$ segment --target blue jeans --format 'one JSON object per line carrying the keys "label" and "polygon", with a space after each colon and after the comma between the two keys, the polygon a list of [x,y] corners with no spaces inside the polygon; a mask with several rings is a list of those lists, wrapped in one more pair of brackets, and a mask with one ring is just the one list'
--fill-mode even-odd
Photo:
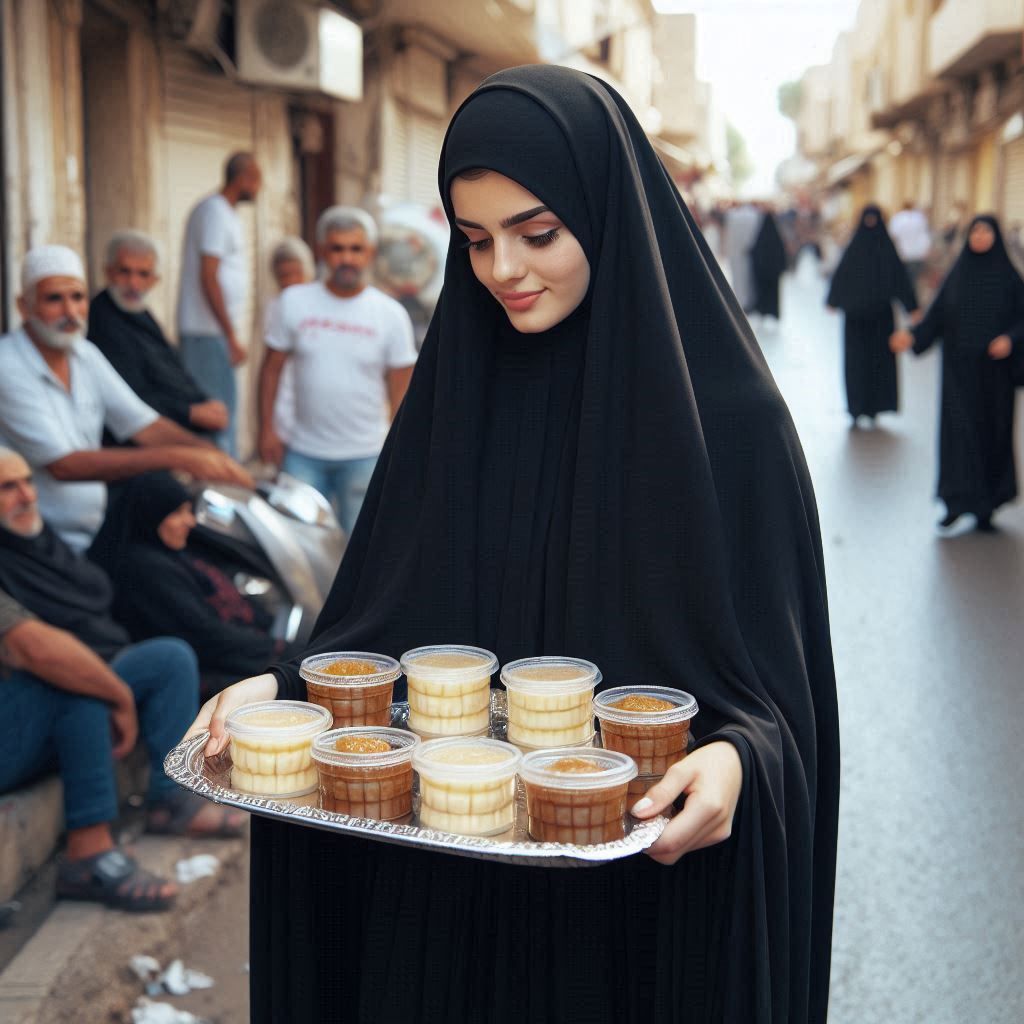
{"label": "blue jeans", "polygon": [[219,335],[182,335],[180,342],[180,353],[186,369],[200,387],[213,399],[218,399],[226,405],[229,416],[228,426],[224,430],[213,434],[212,439],[218,448],[237,459],[236,415],[237,405],[237,382],[226,339]]}
{"label": "blue jeans", "polygon": [[309,484],[329,499],[346,534],[351,535],[377,461],[377,456],[346,460],[327,460],[304,455],[293,450],[287,450],[282,469],[299,480]]}
{"label": "blue jeans", "polygon": [[[57,768],[64,784],[65,825],[70,830],[115,820],[118,815],[109,706],[101,700],[58,689],[26,673],[16,672],[0,682],[5,711],[0,721],[0,792],[6,792]],[[131,688],[136,700],[140,737],[146,745],[150,764],[148,800],[159,801],[175,791],[176,785],[163,773],[163,760],[169,750],[178,743],[198,711],[198,668],[194,651],[183,641],[163,636],[126,647],[111,662],[111,668]]]}

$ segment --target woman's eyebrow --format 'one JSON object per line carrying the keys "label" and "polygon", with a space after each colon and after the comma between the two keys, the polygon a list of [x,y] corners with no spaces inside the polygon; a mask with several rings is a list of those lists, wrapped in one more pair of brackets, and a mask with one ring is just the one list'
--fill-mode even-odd
{"label": "woman's eyebrow", "polygon": [[[508,228],[522,223],[551,210],[547,206],[542,205],[517,214],[504,219],[500,222],[501,227]],[[456,217],[455,221],[457,225],[482,230],[487,230],[481,225],[471,221]]]}

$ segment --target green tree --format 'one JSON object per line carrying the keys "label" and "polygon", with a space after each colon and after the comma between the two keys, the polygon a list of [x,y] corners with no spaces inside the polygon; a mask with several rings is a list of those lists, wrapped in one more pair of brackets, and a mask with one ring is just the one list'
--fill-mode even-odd
{"label": "green tree", "polygon": [[742,186],[752,175],[754,171],[754,165],[745,140],[741,133],[730,121],[726,123],[726,133],[727,158],[730,170],[730,175],[734,186]]}
{"label": "green tree", "polygon": [[782,83],[779,87],[777,95],[779,111],[786,117],[795,121],[799,116],[802,94],[802,84],[800,80]]}

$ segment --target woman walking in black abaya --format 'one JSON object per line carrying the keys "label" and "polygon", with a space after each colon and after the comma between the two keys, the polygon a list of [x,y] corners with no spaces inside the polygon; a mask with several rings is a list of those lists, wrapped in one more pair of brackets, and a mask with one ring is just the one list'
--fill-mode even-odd
{"label": "woman walking in black abaya", "polygon": [[873,420],[879,413],[898,410],[897,360],[889,347],[889,339],[894,329],[893,302],[897,301],[917,319],[918,304],[913,283],[888,233],[879,207],[872,205],[864,209],[858,226],[833,275],[826,305],[844,312],[844,363],[847,404],[852,426],[856,427],[861,415]]}
{"label": "woman walking in black abaya", "polygon": [[787,267],[788,262],[786,249],[773,212],[765,205],[759,230],[750,254],[752,276],[754,281],[755,303],[752,311],[771,318],[777,323],[780,317],[780,280]]}
{"label": "woman walking in black abaya", "polygon": [[974,218],[963,249],[921,322],[911,332],[899,331],[891,339],[894,352],[912,348],[916,355],[924,352],[941,339],[943,346],[939,446],[938,496],[946,504],[947,514],[938,525],[945,530],[953,526],[963,515],[974,514],[977,530],[993,531],[992,516],[997,509],[1017,496],[1014,439],[1015,379],[1020,379],[1024,354],[1024,282],[1008,256],[996,218],[987,215]]}
{"label": "woman walking in black abaya", "polygon": [[[810,481],[792,422],[737,303],[636,118],[607,83],[568,69],[540,65],[503,71],[489,79],[458,109],[441,154],[439,185],[452,230],[442,295],[310,651],[365,650],[396,654],[429,642],[473,643],[495,652],[502,663],[525,655],[571,653],[597,662],[608,686],[639,680],[685,685],[700,701],[697,748],[633,809],[640,816],[675,815],[649,855],[580,871],[514,867],[364,841],[270,821],[252,820],[251,1007],[256,1021],[621,1022],[824,1022],[827,1007],[838,796],[837,710],[817,516]],[[205,706],[193,729],[210,728],[209,754],[224,748],[224,715],[248,700],[305,695],[294,661],[236,685]]]}

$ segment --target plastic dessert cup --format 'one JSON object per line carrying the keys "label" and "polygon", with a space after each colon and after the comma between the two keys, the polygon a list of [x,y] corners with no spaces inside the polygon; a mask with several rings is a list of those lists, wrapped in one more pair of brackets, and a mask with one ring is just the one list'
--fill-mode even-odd
{"label": "plastic dessert cup", "polygon": [[681,690],[655,686],[623,686],[604,691],[594,698],[593,709],[599,720],[603,748],[629,754],[637,764],[639,775],[630,785],[630,795],[641,794],[663,777],[668,768],[686,756],[691,721],[698,711],[697,701],[693,696]]}
{"label": "plastic dessert cup", "polygon": [[501,679],[507,691],[508,721],[508,740],[524,750],[589,745],[594,739],[592,700],[595,687],[601,680],[601,673],[595,665],[584,660],[562,657],[539,657],[518,660],[505,665],[502,670]]}
{"label": "plastic dessert cup", "polygon": [[409,728],[424,737],[463,736],[481,735],[487,732],[490,720],[490,680],[498,665],[496,657],[488,651],[468,646],[431,646],[414,649],[401,656],[401,670],[408,678]]}
{"label": "plastic dessert cup", "polygon": [[231,779],[232,788],[244,793],[279,798],[300,797],[317,789],[317,772],[311,757],[311,747],[315,737],[331,727],[331,713],[318,705],[303,702],[282,700],[253,703],[238,708],[229,715],[226,722],[233,764]]}
{"label": "plastic dessert cup", "polygon": [[421,740],[407,731],[392,728],[357,726],[330,730],[319,735],[313,743],[312,755],[318,771],[322,809],[358,817],[390,821],[411,815],[413,782],[412,755]]}
{"label": "plastic dessert cup", "polygon": [[422,826],[452,833],[483,836],[499,834],[511,828],[514,821],[516,774],[522,758],[520,751],[511,744],[492,739],[464,737],[432,740],[422,744],[413,754],[413,766],[420,779],[419,821]]}
{"label": "plastic dessert cup", "polygon": [[300,667],[300,676],[305,681],[308,701],[323,706],[332,713],[334,727],[342,727],[360,725],[389,726],[394,684],[401,674],[401,668],[395,659],[381,655],[363,652],[340,652],[317,655],[304,659]]}
{"label": "plastic dessert cup", "polygon": [[586,845],[604,843],[623,838],[628,785],[637,775],[636,763],[627,755],[619,752],[594,749],[575,751],[556,749],[530,752],[524,756],[520,771],[526,792],[530,836],[539,841]]}

